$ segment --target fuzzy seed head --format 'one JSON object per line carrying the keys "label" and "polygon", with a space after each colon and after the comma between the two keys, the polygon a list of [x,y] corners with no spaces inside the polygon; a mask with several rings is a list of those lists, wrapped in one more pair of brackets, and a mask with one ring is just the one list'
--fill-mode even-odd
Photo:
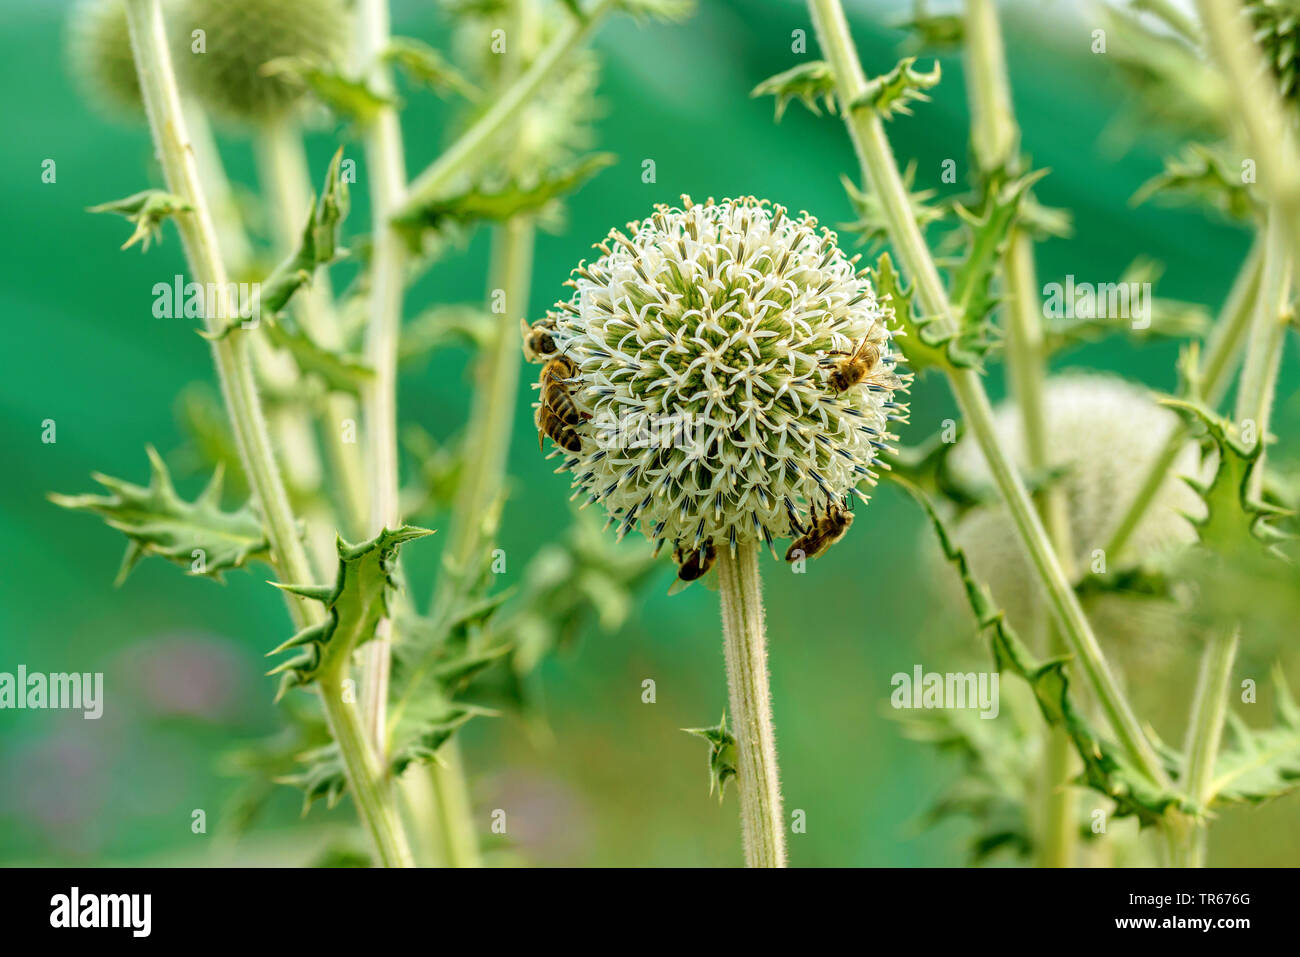
{"label": "fuzzy seed head", "polygon": [[[660,207],[646,220],[609,234],[596,261],[575,269],[571,297],[548,315],[558,352],[577,367],[568,390],[581,414],[579,451],[560,454],[578,495],[602,504],[621,535],[638,526],[649,538],[687,549],[793,537],[807,528],[810,505],[850,507],[850,499],[872,485],[878,457],[892,439],[890,424],[906,413],[901,401],[909,377],[896,373],[889,309],[877,299],[866,275],[838,248],[835,235],[806,214],[791,218],[784,208],[749,198],[695,205],[685,196],[681,208]],[[879,359],[864,378],[838,394],[827,382],[839,361],[866,339]]]}
{"label": "fuzzy seed head", "polygon": [[[1070,371],[1047,380],[1044,397],[1048,463],[1064,501],[1075,564],[1081,573],[1089,573],[1136,494],[1152,463],[1180,422],[1176,413],[1156,403],[1145,388],[1108,374]],[[988,504],[971,509],[954,528],[955,540],[965,549],[977,578],[987,585],[1013,625],[1027,635],[1039,634],[1051,616],[1038,589],[1029,583],[1035,575],[1021,549],[1010,516],[1002,503]],[[1107,593],[1090,597],[1085,606],[1109,652],[1128,670],[1168,659],[1170,651],[1186,639],[1187,626],[1179,607],[1168,602],[1135,594]],[[1104,555],[1107,572],[1158,560],[1161,555],[1194,542],[1197,532],[1187,517],[1204,514],[1203,501],[1180,477],[1199,477],[1200,455],[1195,442],[1187,441],[1121,555]],[[979,494],[993,496],[991,476],[973,437],[960,441],[948,460],[955,480]],[[1023,473],[1028,471],[1020,409],[1005,403],[996,410],[995,430]]]}
{"label": "fuzzy seed head", "polygon": [[[215,113],[234,120],[253,121],[269,119],[291,108],[302,96],[300,88],[283,78],[262,74],[262,65],[277,58],[296,57],[323,62],[338,61],[346,50],[349,15],[342,0],[178,0],[176,12],[169,18],[175,34],[177,67],[186,85]],[[195,30],[203,30],[203,52],[194,50]]]}
{"label": "fuzzy seed head", "polygon": [[144,112],[130,39],[124,0],[81,0],[70,13],[67,25],[68,54],[73,73],[87,98],[110,109],[135,114]]}

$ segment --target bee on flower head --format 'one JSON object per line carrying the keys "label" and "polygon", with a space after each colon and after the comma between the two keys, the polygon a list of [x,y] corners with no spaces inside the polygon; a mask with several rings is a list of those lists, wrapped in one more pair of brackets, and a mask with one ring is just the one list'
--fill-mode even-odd
{"label": "bee on flower head", "polygon": [[578,408],[571,393],[571,385],[576,379],[578,371],[576,364],[567,356],[560,355],[548,360],[539,377],[540,400],[535,415],[535,423],[539,432],[539,449],[543,447],[544,438],[548,436],[565,451],[576,452],[581,451],[582,443],[577,429],[584,421],[584,416]]}
{"label": "bee on flower head", "polygon": [[530,325],[525,319],[520,319],[523,351],[526,361],[533,363],[545,361],[559,352],[553,336],[555,328],[554,320],[549,317],[540,319]]}
{"label": "bee on flower head", "polygon": [[818,557],[845,536],[855,517],[852,512],[832,502],[828,502],[823,513],[819,517],[815,501],[810,507],[810,527],[804,534],[793,542],[785,556],[787,562],[793,562],[801,558],[811,559]]}

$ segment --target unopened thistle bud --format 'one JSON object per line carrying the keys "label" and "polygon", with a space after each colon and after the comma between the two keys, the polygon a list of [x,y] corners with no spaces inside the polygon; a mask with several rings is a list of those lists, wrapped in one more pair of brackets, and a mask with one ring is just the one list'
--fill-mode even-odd
{"label": "unopened thistle bud", "polygon": [[881,452],[889,448],[891,422],[902,419],[908,377],[897,373],[888,306],[879,302],[867,277],[814,219],[752,198],[694,204],[685,196],[681,209],[661,206],[643,222],[609,233],[595,262],[579,265],[569,283],[575,292],[543,320],[554,344],[538,405],[538,423],[554,437],[583,504],[600,502],[621,535],[638,526],[648,538],[690,549],[793,537],[807,531],[811,510],[848,509],[855,495],[864,502]]}
{"label": "unopened thistle bud", "polygon": [[342,0],[178,0],[168,19],[176,37],[178,69],[185,84],[212,112],[231,119],[253,122],[271,119],[293,107],[303,94],[301,88],[283,77],[266,74],[262,69],[268,62],[281,58],[298,58],[321,63],[337,62],[346,51],[349,13]]}
{"label": "unopened thistle bud", "polygon": [[131,114],[141,114],[143,109],[136,69],[133,57],[125,6],[123,0],[82,0],[70,11],[67,23],[68,53],[73,73],[86,97],[96,103]]}
{"label": "unopened thistle bud", "polygon": [[[1146,389],[1108,374],[1075,372],[1049,378],[1043,397],[1049,474],[1035,478],[1055,484],[1064,500],[1075,567],[1081,575],[1104,574],[1151,560],[1194,541],[1197,533],[1187,517],[1202,514],[1205,505],[1180,476],[1197,477],[1201,460],[1195,442],[1187,441],[1129,539],[1123,555],[1108,555],[1103,551],[1152,464],[1179,423],[1178,415],[1154,401]],[[1012,522],[1004,506],[991,504],[972,509],[956,527],[955,536],[967,553],[977,578],[986,583],[1014,626],[1030,635],[1043,627],[1049,616],[1038,589],[1028,584],[1034,575],[1012,531]],[[1108,592],[1088,597],[1085,605],[1110,649],[1128,668],[1161,659],[1186,629],[1177,605],[1136,594]],[[991,477],[977,444],[965,437],[953,451],[949,461],[954,477],[964,486],[991,494]],[[995,426],[1001,440],[1026,471],[1026,449],[1019,408],[1005,403],[996,411]]]}

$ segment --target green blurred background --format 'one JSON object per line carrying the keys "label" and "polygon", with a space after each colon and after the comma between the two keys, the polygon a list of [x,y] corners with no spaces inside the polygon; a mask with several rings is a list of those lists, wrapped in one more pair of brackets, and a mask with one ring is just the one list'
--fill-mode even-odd
{"label": "green blurred background", "polygon": [[[183,267],[174,229],[148,255],[116,249],[127,234],[120,219],[86,215],[86,207],[145,187],[151,146],[142,126],[107,119],[86,105],[64,67],[64,2],[4,0],[0,49],[9,137],[0,158],[0,294],[7,335],[0,418],[9,466],[0,496],[5,561],[0,583],[0,669],[104,671],[107,708],[97,723],[62,712],[0,712],[0,861],[7,863],[307,863],[352,817],[348,807],[301,816],[299,793],[284,787],[250,838],[223,843],[219,815],[239,782],[218,772],[222,753],[278,727],[262,655],[288,633],[281,600],[259,573],[230,575],[225,586],[185,578],[164,562],[144,562],[120,590],[111,586],[124,543],[100,522],[54,508],[44,493],[88,491],[91,469],[143,481],[146,442],[172,453],[183,443],[173,409],[182,386],[212,377],[209,353],[188,323],[151,317],[151,284]],[[471,722],[462,737],[482,828],[493,808],[507,808],[516,859],[547,865],[734,865],[741,861],[734,794],[722,806],[708,796],[704,745],[677,729],[714,723],[726,698],[715,595],[698,586],[670,599],[665,561],[630,621],[617,634],[592,634],[543,668],[553,744],[537,746],[511,718]],[[787,807],[807,812],[807,832],[791,836],[793,865],[959,865],[970,833],[959,821],[923,830],[923,811],[953,775],[952,762],[904,739],[882,710],[894,671],[945,670],[943,631],[970,627],[961,615],[938,615],[920,554],[928,532],[913,505],[884,487],[845,541],[798,578],[765,561],[775,713]],[[776,126],[770,100],[749,99],[756,82],[794,64],[792,30],[811,30],[802,4],[772,0],[708,0],[685,26],[607,24],[594,44],[604,64],[596,145],[621,159],[571,199],[565,231],[538,238],[531,306],[535,316],[559,295],[568,271],[610,227],[643,216],[654,202],[754,193],[838,224],[853,218],[838,177],[856,167],[841,123],[793,107]],[[1088,45],[1091,24],[1068,5],[1034,5],[1008,27],[1012,80],[1028,153],[1052,172],[1037,191],[1042,201],[1074,212],[1076,238],[1039,247],[1040,276],[1110,281],[1141,251],[1168,265],[1159,294],[1218,305],[1245,250],[1247,234],[1194,212],[1127,204],[1175,140],[1151,133],[1130,141],[1112,134],[1126,92]],[[542,544],[562,536],[570,522],[567,485],[537,456],[525,374],[510,464],[513,490],[501,531],[511,579]],[[943,158],[967,165],[967,117],[960,62],[948,56],[934,100],[889,127],[900,162],[918,161],[918,183],[936,186]],[[1296,798],[1253,811],[1229,813],[1213,836],[1212,863],[1278,865],[1297,861]],[[400,413],[441,438],[461,428],[468,405],[466,354],[450,351],[401,382]],[[483,299],[488,237],[479,234],[416,286],[411,305]],[[1137,348],[1112,339],[1069,356],[1069,364],[1112,369],[1161,389],[1174,386],[1175,345]],[[888,70],[899,54],[901,5],[847,4],[867,71]],[[443,141],[447,108],[427,96],[412,97],[405,118],[409,167],[427,164]],[[942,380],[918,381],[905,443],[928,437],[954,406]],[[444,47],[445,21],[432,1],[394,0],[394,30]],[[248,141],[235,134],[221,140],[232,179],[251,188],[256,180]],[[1282,372],[1277,432],[1295,434],[1297,368],[1292,354]],[[415,594],[427,595],[438,551],[437,538],[407,551]],[[318,176],[335,139],[318,133],[309,144]],[[208,834],[191,833],[193,809],[207,810]],[[658,703],[641,704],[643,679],[656,679]],[[42,420],[57,421],[57,444],[41,444]],[[364,189],[354,190],[354,223],[366,222]],[[57,161],[57,183],[41,183],[44,159]],[[640,181],[645,158],[656,161],[657,183]],[[989,387],[1002,394],[1000,369]]]}

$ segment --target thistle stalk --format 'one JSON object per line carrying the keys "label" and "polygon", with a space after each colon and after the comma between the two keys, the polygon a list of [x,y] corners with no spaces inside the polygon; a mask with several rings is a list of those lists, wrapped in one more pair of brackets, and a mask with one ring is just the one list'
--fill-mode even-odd
{"label": "thistle stalk", "polygon": [[1296,142],[1296,128],[1287,121],[1281,97],[1263,56],[1248,32],[1247,21],[1237,0],[1198,0],[1198,8],[1211,52],[1224,74],[1231,99],[1232,114],[1238,118],[1244,146],[1256,162],[1259,181],[1283,232],[1293,268],[1300,268],[1300,167],[1300,146]]}
{"label": "thistle stalk", "polygon": [[786,856],[783,813],[771,710],[764,617],[758,562],[759,543],[739,543],[734,558],[729,549],[721,549],[717,560],[731,716],[738,757],[737,778],[746,864],[750,867],[786,867]]}
{"label": "thistle stalk", "polygon": [[[370,187],[373,241],[370,282],[370,311],[365,352],[373,374],[362,393],[367,438],[371,532],[398,525],[401,521],[397,448],[397,363],[407,255],[406,243],[390,222],[407,184],[401,127],[395,108],[388,105],[379,108],[364,132]],[[385,619],[364,652],[362,700],[366,726],[377,747],[384,750],[389,671],[391,621]],[[391,40],[387,0],[360,0],[357,10],[358,57],[372,87],[381,94],[392,93],[391,71],[379,59]]]}
{"label": "thistle stalk", "polygon": [[1259,288],[1238,388],[1235,415],[1238,427],[1244,433],[1253,432],[1262,452],[1250,475],[1249,494],[1258,498],[1262,487],[1264,456],[1271,420],[1277,380],[1289,316],[1287,309],[1290,296],[1291,263],[1287,253],[1283,210],[1275,206],[1269,212],[1265,235],[1265,249]]}
{"label": "thistle stalk", "polygon": [[[152,136],[168,189],[193,209],[175,218],[188,262],[197,279],[216,291],[217,314],[204,317],[209,333],[223,333],[223,324],[236,314],[212,218],[189,140],[171,60],[159,0],[125,0],[131,43]],[[212,340],[214,363],[245,473],[261,509],[275,572],[282,581],[305,584],[313,581],[305,550],[297,535],[297,524],[274,457],[254,380],[248,336],[239,328]],[[386,798],[377,759],[355,730],[357,719],[343,698],[339,675],[331,675],[321,686],[321,698],[344,763],[346,776],[363,823],[372,839],[380,862],[387,866],[410,863],[410,855],[390,800]],[[319,604],[286,594],[291,617],[300,628],[322,622],[324,613]]]}
{"label": "thistle stalk", "polygon": [[[1211,408],[1217,407],[1227,392],[1240,347],[1251,325],[1261,272],[1263,242],[1258,238],[1240,269],[1212,331],[1204,358],[1194,373],[1196,389]],[[1104,547],[1105,554],[1118,560],[1133,533],[1141,523],[1163,484],[1170,469],[1191,435],[1190,427],[1180,423],[1171,433],[1157,455],[1152,459],[1133,499],[1129,504]]]}
{"label": "thistle stalk", "polygon": [[[1044,392],[1046,357],[1043,345],[1042,313],[1032,239],[1023,229],[1012,228],[1003,259],[1005,285],[1008,295],[1007,362],[1022,423],[1029,469],[1043,475],[1051,464],[1048,460]],[[977,162],[985,174],[1019,165],[1020,134],[1011,99],[1004,44],[993,0],[966,0],[966,59],[972,115],[972,138]],[[1038,846],[1040,865],[1051,867],[1069,867],[1074,860],[1076,837],[1074,794],[1070,786],[1074,764],[1071,738],[1061,729],[1048,727],[1046,733],[1041,787],[1044,798],[1044,817]],[[1074,580],[1073,553],[1066,504],[1058,485],[1050,485],[1037,496],[1037,508],[1067,579]],[[1058,627],[1048,624],[1048,654],[1058,654],[1065,650]]]}
{"label": "thistle stalk", "polygon": [[475,163],[494,137],[512,121],[556,70],[563,67],[572,53],[585,42],[616,5],[616,0],[597,0],[591,10],[581,15],[574,15],[566,26],[542,50],[529,66],[495,101],[492,106],[428,167],[413,180],[395,214],[401,216],[413,211],[423,203],[436,198],[456,176]]}
{"label": "thistle stalk", "polygon": [[[1183,789],[1192,801],[1203,808],[1212,796],[1212,780],[1215,762],[1219,751],[1227,709],[1227,695],[1233,665],[1239,641],[1239,629],[1217,634],[1210,639],[1202,658],[1184,748],[1187,760]],[[1173,864],[1184,867],[1204,867],[1207,829],[1204,824],[1183,828],[1173,848]]]}
{"label": "thistle stalk", "polygon": [[[979,374],[970,368],[952,368],[948,376],[954,395],[987,461],[997,487],[1006,502],[1016,528],[1071,652],[1075,655],[1119,741],[1136,765],[1158,785],[1169,786],[1169,779],[1113,675],[1025,487],[994,428],[991,407]],[[880,118],[862,100],[867,85],[839,0],[809,0],[810,11],[824,52],[834,73],[842,112],[864,174],[877,195],[889,226],[891,243],[911,275],[924,309],[953,327],[953,310],[935,264],[910,207],[909,199]]]}

